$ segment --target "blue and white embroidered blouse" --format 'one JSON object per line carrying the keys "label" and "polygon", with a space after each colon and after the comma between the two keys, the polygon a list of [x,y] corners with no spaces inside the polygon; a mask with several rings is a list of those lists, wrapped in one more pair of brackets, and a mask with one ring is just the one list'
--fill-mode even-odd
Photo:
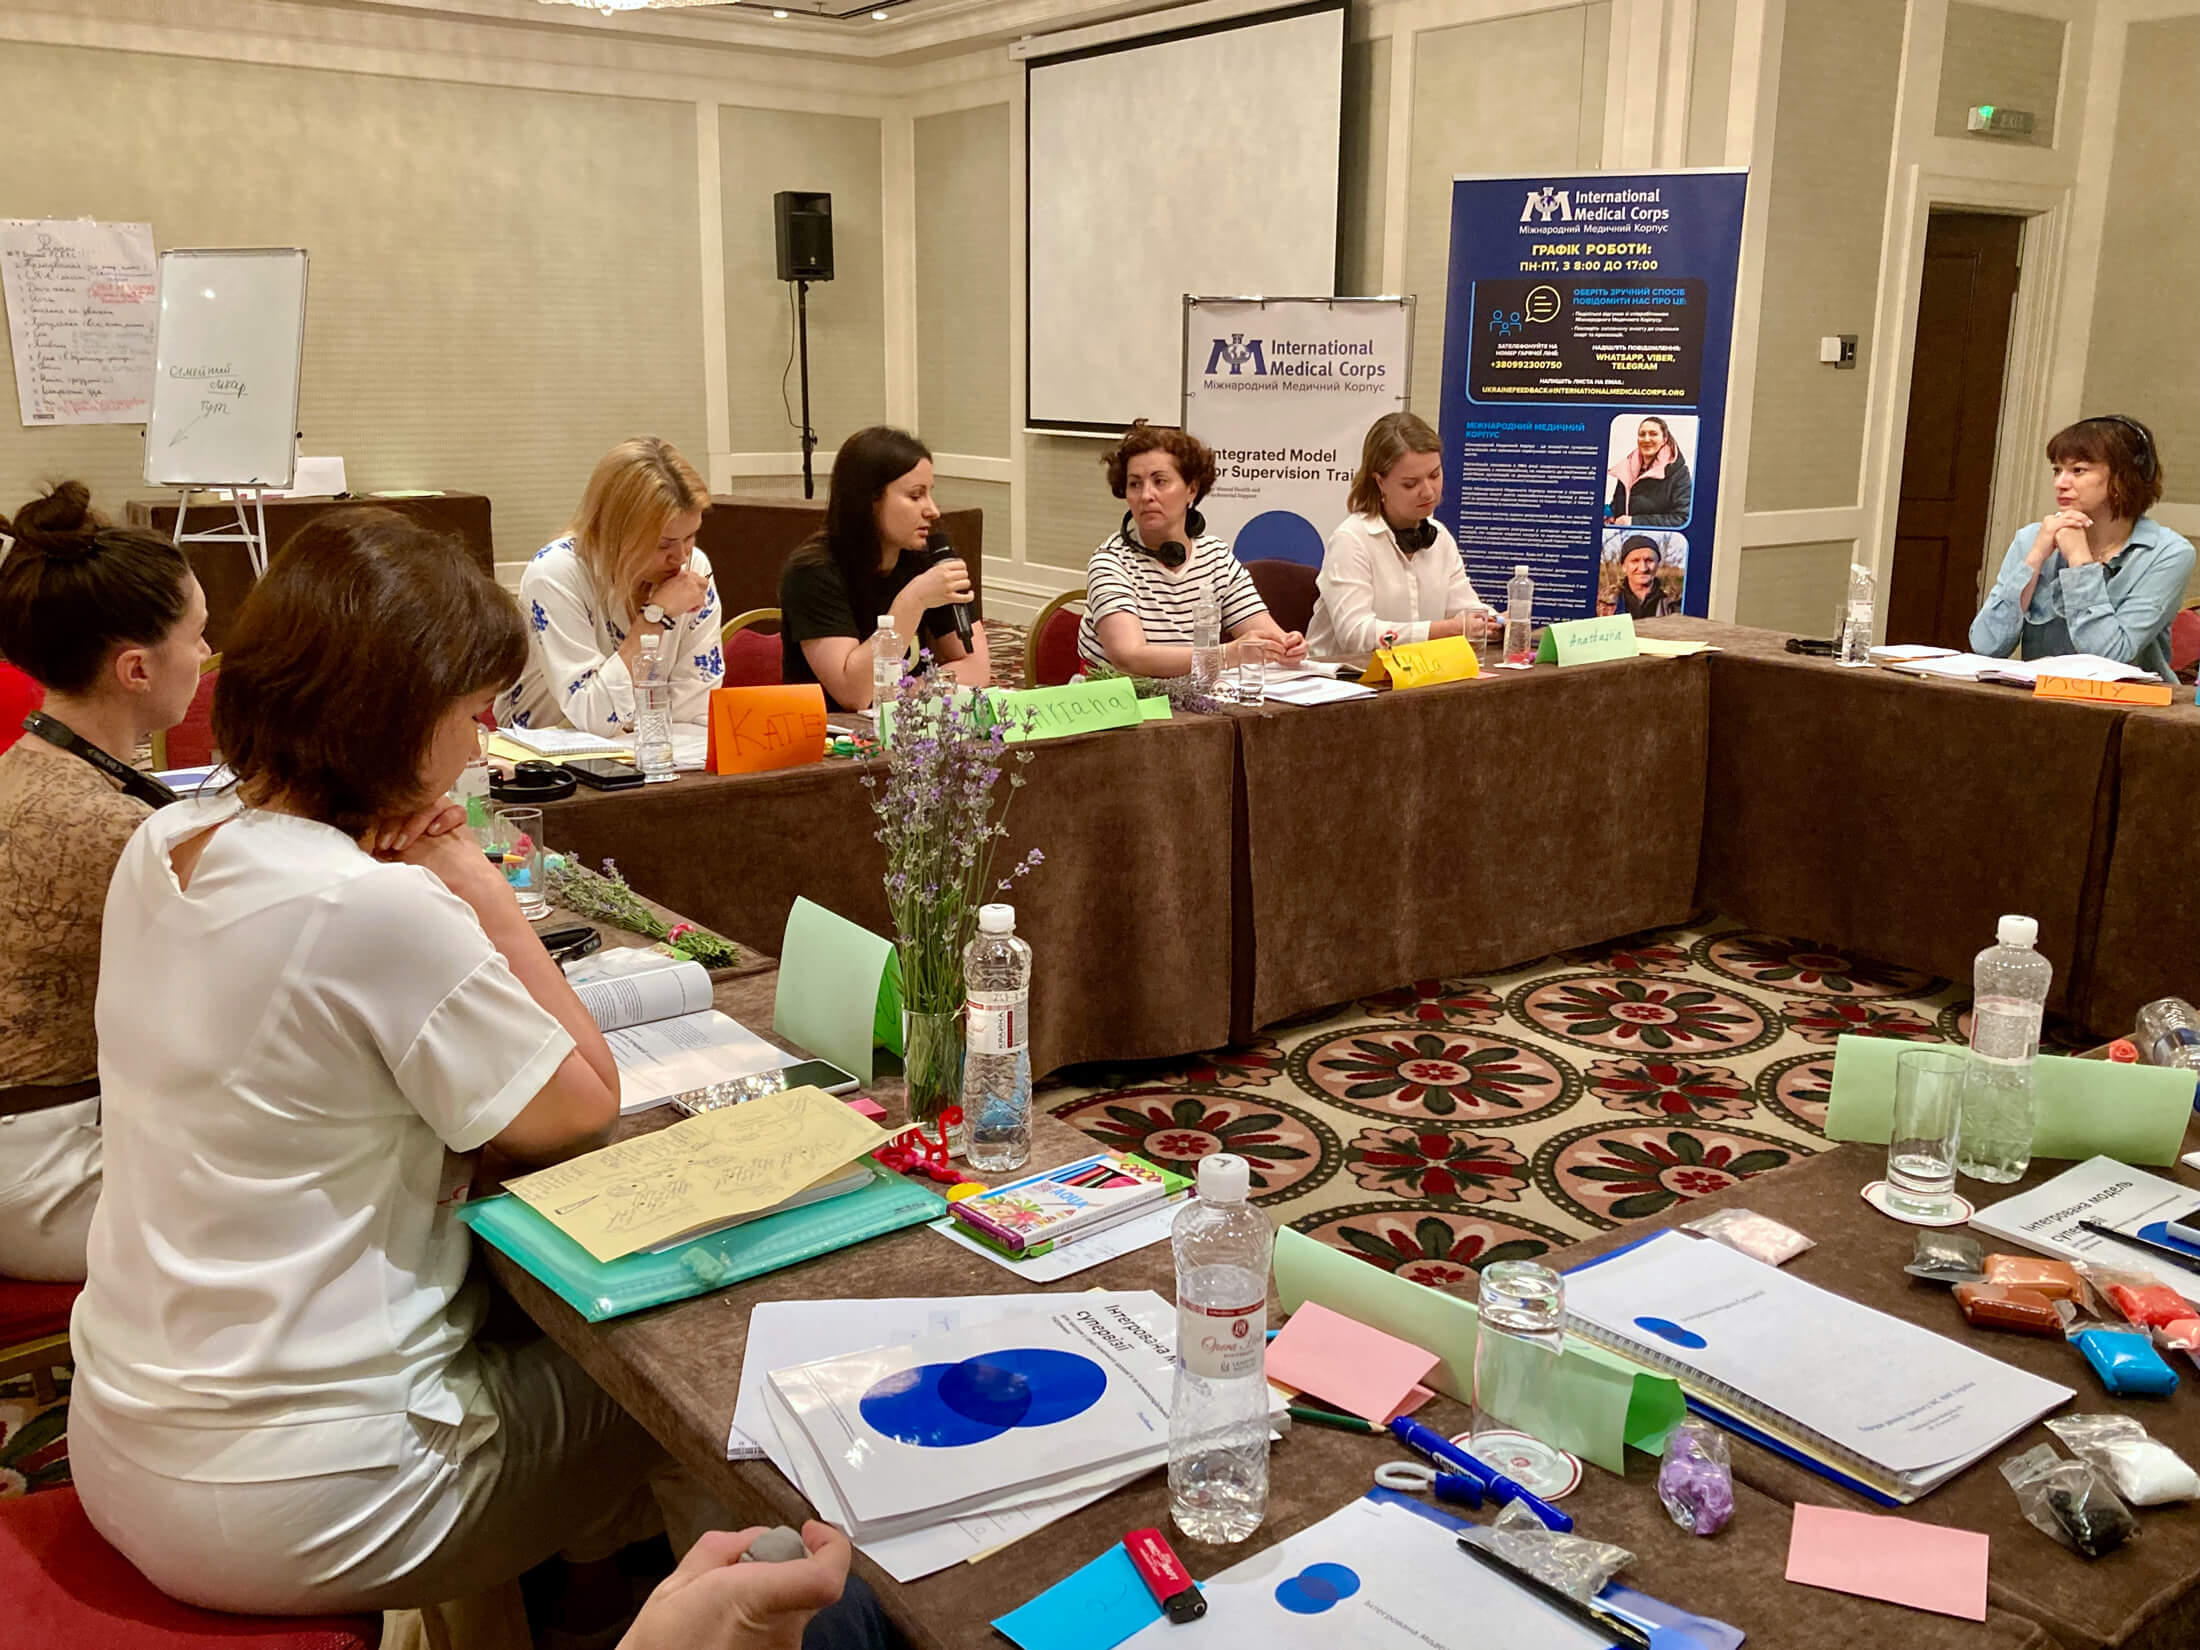
{"label": "blue and white embroidered blouse", "polygon": [[[530,631],[529,661],[522,679],[498,698],[495,708],[498,724],[508,727],[569,727],[610,737],[631,730],[635,713],[634,681],[618,653],[633,615],[598,612],[592,582],[570,535],[539,550],[521,578],[519,602]],[[707,590],[701,606],[679,618],[665,639],[674,723],[706,724],[709,692],[723,684],[719,602],[707,557],[699,550],[692,553],[689,569],[705,579]]]}

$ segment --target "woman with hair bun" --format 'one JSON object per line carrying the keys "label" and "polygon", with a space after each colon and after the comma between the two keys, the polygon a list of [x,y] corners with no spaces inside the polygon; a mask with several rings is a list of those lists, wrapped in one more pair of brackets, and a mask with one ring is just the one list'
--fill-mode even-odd
{"label": "woman with hair bun", "polygon": [[142,738],[178,724],[190,706],[205,657],[206,598],[182,554],[167,539],[112,526],[91,508],[88,488],[72,480],[22,507],[11,524],[0,518],[0,656],[45,687],[44,707],[24,719],[25,735],[0,755],[0,1274],[44,1281],[80,1281],[102,1170],[94,1000],[99,971],[102,915],[113,870],[132,833],[172,794],[129,764]]}

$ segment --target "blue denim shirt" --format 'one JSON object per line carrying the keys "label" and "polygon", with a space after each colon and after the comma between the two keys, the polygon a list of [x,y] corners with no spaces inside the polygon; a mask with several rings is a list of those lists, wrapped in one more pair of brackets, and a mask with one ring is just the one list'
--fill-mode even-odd
{"label": "blue denim shirt", "polygon": [[2068,566],[2059,548],[2043,561],[2028,609],[2017,606],[2031,573],[2025,562],[2040,530],[2036,521],[2016,532],[1998,577],[1969,631],[1973,652],[2006,658],[2014,648],[2026,660],[2083,652],[2138,665],[2173,683],[2167,631],[2182,602],[2195,559],[2194,546],[2180,535],[2143,515],[2134,523],[2128,543],[2109,565]]}

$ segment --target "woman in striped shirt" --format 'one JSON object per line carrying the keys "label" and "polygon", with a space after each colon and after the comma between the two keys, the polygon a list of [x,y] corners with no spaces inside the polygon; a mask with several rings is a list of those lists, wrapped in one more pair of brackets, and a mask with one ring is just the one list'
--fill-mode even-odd
{"label": "woman in striped shirt", "polygon": [[1150,678],[1180,677],[1191,673],[1194,612],[1203,594],[1213,597],[1220,616],[1226,670],[1248,657],[1296,662],[1306,655],[1303,635],[1283,631],[1268,613],[1248,572],[1221,538],[1206,534],[1197,506],[1213,485],[1217,470],[1209,448],[1178,428],[1153,426],[1140,419],[1104,461],[1112,493],[1128,505],[1120,528],[1088,561],[1085,611],[1077,641],[1083,661]]}

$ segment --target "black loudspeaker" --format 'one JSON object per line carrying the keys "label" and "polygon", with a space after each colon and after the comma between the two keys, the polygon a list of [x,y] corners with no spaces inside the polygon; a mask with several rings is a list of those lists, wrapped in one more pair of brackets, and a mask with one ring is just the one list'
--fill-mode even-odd
{"label": "black loudspeaker", "polygon": [[783,281],[831,281],[834,277],[831,202],[830,193],[783,191],[774,194],[776,245],[778,278]]}

